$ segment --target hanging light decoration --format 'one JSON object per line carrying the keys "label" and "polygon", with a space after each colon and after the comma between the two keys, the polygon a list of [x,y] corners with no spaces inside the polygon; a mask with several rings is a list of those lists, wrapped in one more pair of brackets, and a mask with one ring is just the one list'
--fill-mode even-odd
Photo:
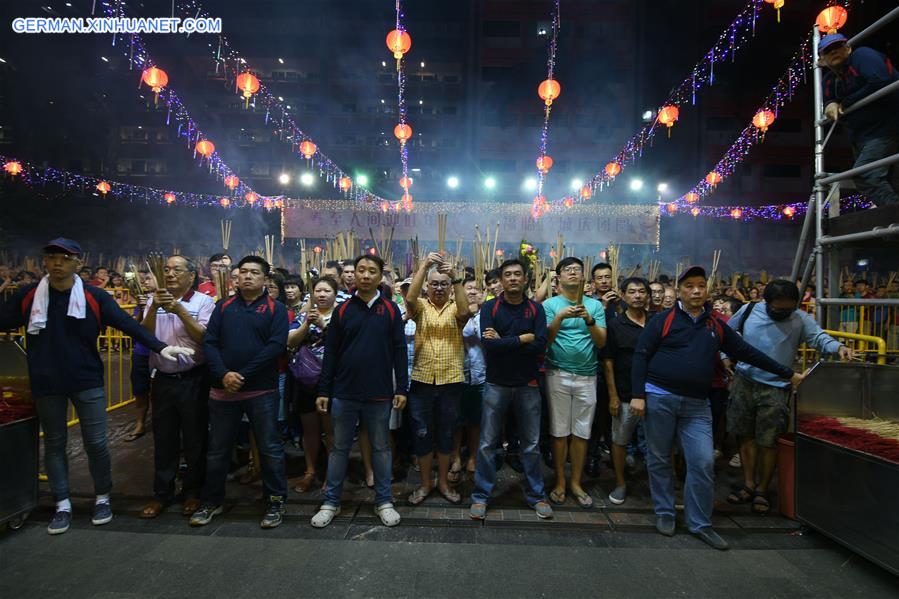
{"label": "hanging light decoration", "polygon": [[739,208],[734,208],[731,212],[730,214],[732,218],[736,220],[737,219],[741,218],[743,213],[741,209]]}
{"label": "hanging light decoration", "polygon": [[614,179],[621,171],[621,165],[616,162],[610,162],[605,165],[604,170],[606,174],[610,179]]}
{"label": "hanging light decoration", "polygon": [[142,82],[146,84],[155,94],[154,104],[158,104],[158,98],[159,94],[168,83],[168,76],[165,71],[157,67],[153,66],[143,70],[141,78]]}
{"label": "hanging light decoration", "polygon": [[770,125],[775,121],[776,117],[773,111],[766,109],[762,109],[755,114],[752,120],[752,124],[763,133],[766,133]]}
{"label": "hanging light decoration", "polygon": [[690,211],[691,215],[695,218],[696,217],[700,214],[700,210],[699,208],[694,206]]}
{"label": "hanging light decoration", "polygon": [[722,176],[716,171],[711,171],[706,175],[705,180],[711,187],[715,187],[718,184],[723,180]]}
{"label": "hanging light decoration", "polygon": [[236,79],[236,88],[243,93],[242,94],[245,99],[245,108],[248,108],[249,100],[260,88],[260,83],[258,78],[250,72],[246,72],[239,75]]}
{"label": "hanging light decoration", "polygon": [[567,197],[563,198],[562,203],[564,207],[569,209],[573,207],[574,203],[574,199],[569,196],[565,196]]}
{"label": "hanging light decoration", "polygon": [[400,204],[402,208],[406,213],[410,213],[413,208],[413,199],[411,195],[405,192],[401,197]]}
{"label": "hanging light decoration", "polygon": [[399,70],[399,62],[403,57],[411,48],[412,43],[411,36],[404,30],[396,29],[387,34],[386,43],[388,48],[392,53],[397,62],[397,67]]}
{"label": "hanging light decoration", "polygon": [[101,181],[96,185],[96,189],[104,196],[112,189],[109,183],[105,181]]}
{"label": "hanging light decoration", "polygon": [[220,204],[223,208],[227,208],[231,205],[231,200],[228,198],[221,198],[220,203]]}
{"label": "hanging light decoration", "polygon": [[245,194],[245,200],[252,206],[258,201],[259,197],[255,192],[251,191]]}
{"label": "hanging light decoration", "polygon": [[593,193],[592,187],[590,185],[586,185],[581,188],[580,193],[580,197],[584,200],[588,200],[592,197]]}
{"label": "hanging light decoration", "polygon": [[671,133],[671,129],[676,121],[678,120],[679,114],[678,106],[670,105],[669,106],[665,106],[660,109],[657,118],[658,122],[664,124],[668,129],[668,136],[670,139]]}
{"label": "hanging light decoration", "polygon": [[844,7],[838,5],[834,5],[823,9],[816,18],[816,23],[821,33],[826,34],[832,34],[837,32],[847,22],[848,14]]}
{"label": "hanging light decoration", "polygon": [[386,213],[389,211],[390,205],[388,201],[383,199],[380,203],[379,207],[382,213]]}
{"label": "hanging light decoration", "polygon": [[175,194],[169,192],[165,194],[164,194],[163,198],[167,204],[171,204],[175,202],[176,198]]}
{"label": "hanging light decoration", "polygon": [[780,15],[780,10],[785,4],[785,0],[765,0],[766,3],[773,5],[777,12],[777,21],[779,24],[781,20]]}
{"label": "hanging light decoration", "polygon": [[538,171],[544,174],[549,172],[553,165],[553,159],[549,156],[542,156],[536,159],[536,167]]}
{"label": "hanging light decoration", "polygon": [[299,149],[301,154],[308,160],[309,160],[313,157],[317,150],[316,144],[309,140],[305,140],[300,144]]}
{"label": "hanging light decoration", "polygon": [[15,176],[22,172],[23,168],[20,162],[14,160],[4,163],[4,169],[10,176]]}
{"label": "hanging light decoration", "polygon": [[792,206],[788,206],[783,209],[783,213],[787,218],[791,218],[795,215],[796,211]]}
{"label": "hanging light decoration", "polygon": [[411,187],[413,183],[413,179],[409,177],[405,176],[400,178],[399,183],[400,187],[406,191]]}
{"label": "hanging light decoration", "polygon": [[209,158],[215,151],[215,145],[211,142],[207,140],[198,141],[195,147],[195,152],[199,154],[205,158]]}
{"label": "hanging light decoration", "polygon": [[560,84],[555,79],[546,79],[538,87],[538,96],[545,101],[546,106],[551,106],[553,101],[560,96],[561,88]]}
{"label": "hanging light decoration", "polygon": [[352,187],[352,179],[348,177],[344,176],[339,179],[338,183],[338,187],[346,194]]}
{"label": "hanging light decoration", "polygon": [[394,130],[394,134],[402,146],[412,137],[413,131],[410,125],[404,123],[400,123],[395,126]]}
{"label": "hanging light decoration", "polygon": [[238,177],[234,175],[230,175],[224,178],[224,185],[233,191],[239,185],[240,181]]}
{"label": "hanging light decoration", "polygon": [[678,208],[676,203],[672,202],[666,205],[666,208],[669,214],[673,214],[677,212]]}
{"label": "hanging light decoration", "polygon": [[685,194],[684,198],[688,203],[692,204],[698,201],[700,196],[696,193],[691,191],[686,194]]}
{"label": "hanging light decoration", "polygon": [[274,207],[274,202],[270,199],[266,198],[263,202],[263,208],[266,210],[272,210]]}

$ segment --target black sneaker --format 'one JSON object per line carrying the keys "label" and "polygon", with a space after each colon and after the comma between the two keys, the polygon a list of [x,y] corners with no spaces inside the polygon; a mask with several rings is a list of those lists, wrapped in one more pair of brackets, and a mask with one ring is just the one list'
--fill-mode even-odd
{"label": "black sneaker", "polygon": [[71,511],[65,510],[60,510],[55,512],[55,513],[47,527],[48,534],[53,535],[57,535],[65,533],[69,529],[72,517]]}
{"label": "black sneaker", "polygon": [[194,512],[190,519],[190,526],[198,527],[207,525],[212,521],[213,517],[222,513],[224,508],[220,505],[216,505],[216,506],[204,504]]}
{"label": "black sneaker", "polygon": [[107,524],[113,519],[113,513],[109,502],[105,501],[100,503],[96,503],[93,509],[91,523],[96,526]]}
{"label": "black sneaker", "polygon": [[283,521],[284,506],[283,497],[279,496],[271,496],[267,510],[260,523],[261,528],[268,529],[278,527]]}

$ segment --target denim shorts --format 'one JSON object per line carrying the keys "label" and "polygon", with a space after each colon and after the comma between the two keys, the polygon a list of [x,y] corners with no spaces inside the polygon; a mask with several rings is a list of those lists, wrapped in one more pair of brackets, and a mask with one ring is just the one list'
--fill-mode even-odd
{"label": "denim shorts", "polygon": [[641,418],[631,411],[629,402],[620,402],[618,415],[612,417],[611,430],[612,442],[617,445],[622,446],[627,446],[630,442]]}

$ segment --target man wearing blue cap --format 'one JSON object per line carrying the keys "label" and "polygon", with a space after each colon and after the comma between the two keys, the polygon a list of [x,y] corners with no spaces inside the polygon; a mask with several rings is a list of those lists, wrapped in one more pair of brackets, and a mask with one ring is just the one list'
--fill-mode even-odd
{"label": "man wearing blue cap", "polygon": [[112,485],[110,456],[107,443],[107,422],[102,363],[97,348],[97,336],[107,325],[120,330],[169,360],[177,360],[180,355],[192,356],[194,350],[163,344],[119,307],[112,296],[100,289],[83,283],[77,273],[82,264],[80,244],[70,239],[56,238],[43,247],[43,262],[46,273],[39,282],[22,287],[0,310],[0,331],[26,326],[27,352],[31,391],[44,435],[45,468],[56,502],[56,511],[48,527],[48,534],[61,534],[68,530],[72,518],[66,449],[68,402],[72,402],[79,417],[83,441],[95,487],[96,499],[92,514],[92,524],[97,525],[107,524],[112,518],[109,496]]}
{"label": "man wearing blue cap", "polygon": [[[899,75],[888,57],[870,48],[864,47],[853,48],[849,46],[847,38],[840,34],[829,34],[819,41],[819,64],[827,69],[823,74],[824,113],[833,121],[843,120],[848,128],[855,156],[854,168],[899,153],[899,91],[895,91],[845,116],[844,111],[859,101],[899,79]],[[854,180],[859,190],[867,196],[870,201],[879,206],[899,203],[899,167],[895,164],[864,173]]]}

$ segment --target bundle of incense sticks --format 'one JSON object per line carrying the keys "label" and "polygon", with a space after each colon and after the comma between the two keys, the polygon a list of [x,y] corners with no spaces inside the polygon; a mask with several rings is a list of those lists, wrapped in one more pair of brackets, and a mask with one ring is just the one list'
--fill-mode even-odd
{"label": "bundle of incense sticks", "polygon": [[441,214],[437,214],[438,240],[438,252],[444,255],[445,253],[447,214],[439,213]]}
{"label": "bundle of incense sticks", "polygon": [[730,285],[733,288],[737,288],[739,283],[740,277],[740,273],[736,272],[734,273],[733,273],[731,278]]}
{"label": "bundle of incense sticks", "polygon": [[410,250],[412,261],[410,276],[414,274],[418,270],[419,266],[420,259],[421,253],[420,255],[419,241],[417,236],[410,240]]}
{"label": "bundle of incense sticks", "polygon": [[891,271],[888,275],[887,283],[886,284],[888,289],[896,279],[899,274],[899,272],[895,271]]}
{"label": "bundle of incense sticks", "polygon": [[221,234],[222,248],[226,253],[229,248],[230,239],[231,235],[232,221],[227,219],[220,220],[221,230]]}
{"label": "bundle of incense sticks", "polygon": [[714,286],[721,254],[721,250],[713,250],[713,256],[711,273],[708,279],[708,287],[710,288]]}
{"label": "bundle of incense sticks", "polygon": [[626,278],[630,278],[633,277],[638,276],[642,269],[642,265],[639,263],[636,265],[627,273]]}
{"label": "bundle of incense sticks", "polygon": [[150,272],[155,278],[157,289],[163,289],[165,286],[165,266],[166,258],[162,254],[152,253],[146,257],[146,263]]}
{"label": "bundle of incense sticks", "polygon": [[542,258],[538,257],[534,265],[534,278],[535,286],[539,287],[539,286],[543,281],[545,274],[545,265]]}
{"label": "bundle of incense sticks", "polygon": [[619,286],[619,266],[620,250],[619,246],[613,243],[610,243],[607,250],[607,263],[611,266],[612,287],[616,290]]}
{"label": "bundle of incense sticks", "polygon": [[126,268],[126,258],[123,256],[119,256],[114,262],[112,266],[114,271],[118,273],[124,273]]}
{"label": "bundle of incense sticks", "polygon": [[[588,281],[592,278],[593,258],[592,255],[588,255],[581,258],[584,265],[584,271],[585,277]],[[617,283],[613,281],[613,288],[617,288]]]}
{"label": "bundle of incense sticks", "polygon": [[463,242],[461,236],[457,240],[455,256],[454,257],[454,265],[458,265],[462,264],[462,248]]}
{"label": "bundle of incense sticks", "polygon": [[176,256],[180,256],[181,254],[181,248],[177,246],[173,246],[173,250],[172,255]]}
{"label": "bundle of incense sticks", "polygon": [[657,281],[661,267],[661,262],[657,260],[650,260],[648,271],[648,279],[650,282]]}
{"label": "bundle of incense sticks", "polygon": [[763,283],[763,284],[767,284],[769,279],[769,278],[768,274],[766,270],[761,270],[760,273],[759,277],[759,281]]}
{"label": "bundle of incense sticks", "polygon": [[563,257],[564,245],[564,238],[562,234],[558,232],[557,237],[557,242],[555,248],[555,254],[553,264],[553,268],[556,268]]}
{"label": "bundle of incense sticks", "polygon": [[266,261],[269,265],[273,264],[274,253],[275,237],[274,235],[264,235],[265,252],[264,257]]}
{"label": "bundle of incense sticks", "polygon": [[231,274],[226,272],[223,268],[213,268],[211,271],[212,280],[216,290],[216,296],[220,299],[227,297],[228,289],[228,284],[227,277]]}
{"label": "bundle of incense sticks", "polygon": [[123,275],[126,286],[131,294],[136,300],[138,296],[143,295],[145,291],[141,283],[139,274],[134,264],[131,264],[128,270]]}

